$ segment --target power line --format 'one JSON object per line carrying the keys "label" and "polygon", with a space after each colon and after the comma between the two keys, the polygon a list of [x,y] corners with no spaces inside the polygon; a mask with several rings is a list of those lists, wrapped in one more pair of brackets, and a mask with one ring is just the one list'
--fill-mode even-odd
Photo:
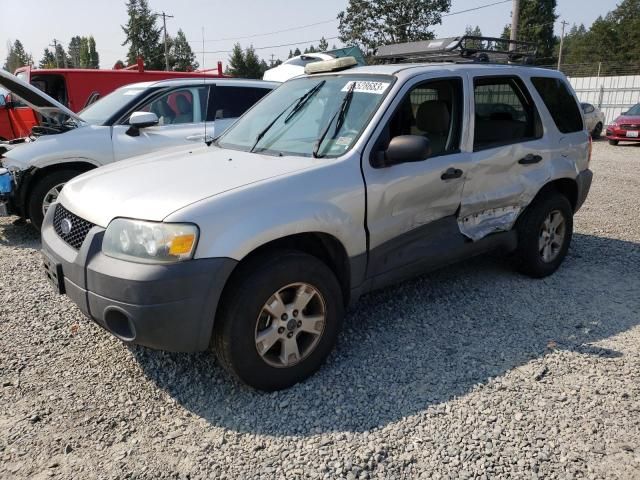
{"label": "power line", "polygon": [[[306,44],[310,44],[321,41],[323,39],[315,39],[313,40],[308,40],[300,41],[284,44],[267,46],[259,47],[253,47],[254,50],[261,50],[273,48],[277,48],[289,46],[296,46]],[[217,50],[215,51],[194,52],[197,53],[215,54],[220,53],[230,53],[232,50]],[[331,40],[338,39],[340,36],[336,36],[332,37],[326,37],[325,40]]]}

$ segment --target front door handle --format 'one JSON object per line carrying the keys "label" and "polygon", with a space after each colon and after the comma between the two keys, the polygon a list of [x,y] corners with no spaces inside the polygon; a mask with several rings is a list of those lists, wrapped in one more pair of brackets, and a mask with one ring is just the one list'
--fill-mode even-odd
{"label": "front door handle", "polygon": [[518,161],[519,164],[525,165],[529,165],[539,163],[542,159],[541,155],[527,154],[526,156]]}
{"label": "front door handle", "polygon": [[446,180],[459,178],[463,175],[463,171],[462,170],[451,167],[446,170],[446,171],[442,173],[441,178],[442,180]]}

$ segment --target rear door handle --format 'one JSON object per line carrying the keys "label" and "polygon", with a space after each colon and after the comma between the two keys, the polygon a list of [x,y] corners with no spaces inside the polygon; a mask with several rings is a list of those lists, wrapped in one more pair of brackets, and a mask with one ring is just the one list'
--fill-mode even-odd
{"label": "rear door handle", "polygon": [[446,171],[442,173],[441,178],[442,180],[446,180],[459,178],[463,175],[463,171],[462,170],[451,167],[446,170]]}
{"label": "rear door handle", "polygon": [[528,154],[523,158],[522,158],[517,162],[520,164],[525,165],[529,165],[539,163],[542,159],[541,155]]}

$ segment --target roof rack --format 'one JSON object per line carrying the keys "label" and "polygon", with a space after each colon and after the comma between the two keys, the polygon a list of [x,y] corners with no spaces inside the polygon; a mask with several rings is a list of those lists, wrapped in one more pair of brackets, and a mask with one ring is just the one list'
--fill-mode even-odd
{"label": "roof rack", "polygon": [[537,51],[535,44],[527,42],[490,37],[464,35],[464,36],[379,46],[374,53],[374,58],[384,63],[421,62],[450,62],[465,63],[469,62],[498,63],[510,63],[533,64]]}

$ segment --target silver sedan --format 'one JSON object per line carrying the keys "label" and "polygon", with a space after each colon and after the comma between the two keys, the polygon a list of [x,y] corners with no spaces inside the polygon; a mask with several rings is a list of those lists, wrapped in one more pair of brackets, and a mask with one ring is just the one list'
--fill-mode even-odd
{"label": "silver sedan", "polygon": [[586,128],[591,134],[594,139],[599,138],[603,130],[603,127],[605,123],[605,116],[603,112],[598,108],[591,104],[587,103],[580,103],[584,114]]}

